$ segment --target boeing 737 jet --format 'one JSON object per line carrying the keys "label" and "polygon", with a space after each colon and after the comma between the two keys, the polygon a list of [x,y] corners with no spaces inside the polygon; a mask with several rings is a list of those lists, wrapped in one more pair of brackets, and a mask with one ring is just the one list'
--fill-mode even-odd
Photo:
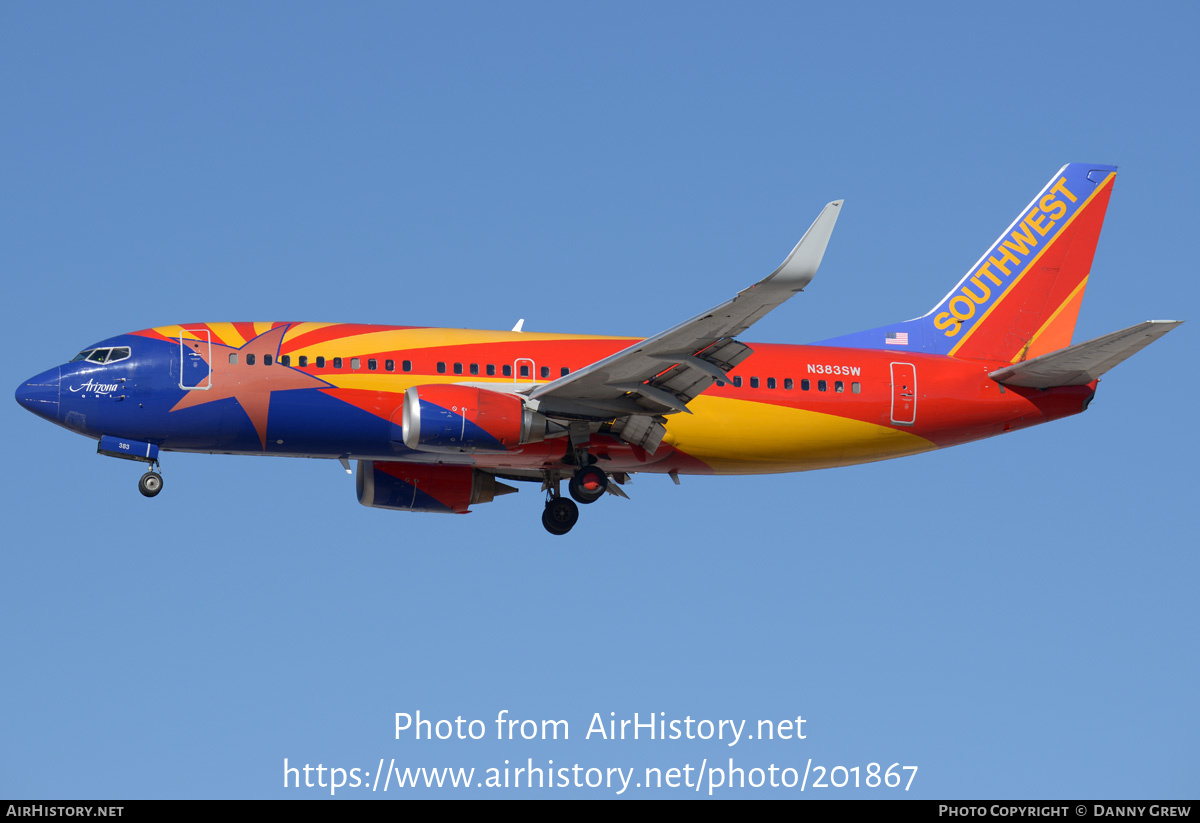
{"label": "boeing 737 jet", "polygon": [[1059,170],[948,294],[924,316],[807,345],[756,344],[739,339],[756,321],[808,286],[819,268],[842,204],[830,202],[776,271],[712,309],[646,339],[498,331],[303,322],[223,322],[160,326],[104,339],[18,386],[17,402],[41,417],[97,441],[98,453],[150,464],[138,487],[149,498],[163,490],[158,458],[168,451],[326,458],[357,462],[357,496],[362,505],[406,511],[459,513],[516,490],[509,482],[535,482],[546,495],[541,522],[551,534],[566,534],[578,520],[579,508],[610,494],[622,497],[633,473],[746,474],[807,471],[900,457],[998,435],[1082,412],[1089,406],[1101,375],[1178,325],[1178,321],[1149,321],[1075,345],[1072,337],[1117,170],[1111,166],[1072,163]]}

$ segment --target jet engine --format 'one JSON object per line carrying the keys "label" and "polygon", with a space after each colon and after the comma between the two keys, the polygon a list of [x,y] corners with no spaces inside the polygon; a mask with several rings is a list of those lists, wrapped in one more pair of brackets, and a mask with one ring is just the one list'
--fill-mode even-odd
{"label": "jet engine", "polygon": [[357,498],[363,506],[409,511],[453,513],[468,513],[469,505],[490,502],[497,496],[517,492],[515,488],[499,482],[491,474],[466,466],[427,465],[408,463],[359,460],[357,467]]}
{"label": "jet engine", "polygon": [[523,444],[536,442],[565,433],[566,428],[527,408],[521,396],[467,386],[430,384],[410,387],[405,394],[402,415],[402,440],[407,447],[416,451],[450,453],[492,452],[502,453]]}

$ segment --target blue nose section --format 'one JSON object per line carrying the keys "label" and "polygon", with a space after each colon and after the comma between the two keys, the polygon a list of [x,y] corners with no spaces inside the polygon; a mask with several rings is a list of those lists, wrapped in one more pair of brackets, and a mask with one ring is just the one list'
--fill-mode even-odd
{"label": "blue nose section", "polygon": [[18,388],[15,394],[17,402],[26,409],[44,418],[51,420],[59,420],[60,405],[61,368],[55,367],[23,382]]}

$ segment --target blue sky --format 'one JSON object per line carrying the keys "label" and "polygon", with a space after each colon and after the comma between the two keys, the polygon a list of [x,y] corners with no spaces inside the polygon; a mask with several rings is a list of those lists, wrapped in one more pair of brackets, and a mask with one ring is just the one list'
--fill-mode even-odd
{"label": "blue sky", "polygon": [[[167,454],[163,495],[148,501],[136,493],[137,465],[95,456],[93,443],[42,422],[10,401],[0,409],[9,444],[2,496],[9,536],[0,569],[0,797],[325,797],[329,789],[283,789],[283,765],[471,767],[678,767],[728,761],[741,768],[917,765],[909,797],[1194,797],[1197,708],[1196,400],[1190,323],[1109,374],[1087,414],[1013,435],[908,459],[833,471],[747,478],[637,477],[630,496],[590,506],[567,539],[542,531],[539,496],[528,489],[460,518],[366,510],[336,462]],[[649,4],[74,4],[6,4],[0,12],[4,112],[0,252],[5,272],[3,383],[11,388],[101,338],[148,326],[198,321],[303,319],[485,328],[649,335],[724,300],[777,265],[827,200],[847,201],[817,280],[744,336],[751,342],[809,342],[921,314],[935,304],[1058,167],[1077,160],[1121,167],[1075,338],[1080,341],[1147,319],[1195,319],[1197,12],[1195,4],[1007,4],[993,12],[965,4]],[[718,720],[805,719],[805,741],[584,740],[593,714]],[[493,734],[481,741],[395,739],[395,713],[484,720]],[[567,719],[570,741],[495,741],[498,711],[518,719]],[[614,796],[611,788],[471,791],[471,796]],[[898,790],[808,789],[804,797],[896,797]],[[800,796],[794,790],[744,789],[717,796]],[[693,796],[665,788],[625,796]]]}

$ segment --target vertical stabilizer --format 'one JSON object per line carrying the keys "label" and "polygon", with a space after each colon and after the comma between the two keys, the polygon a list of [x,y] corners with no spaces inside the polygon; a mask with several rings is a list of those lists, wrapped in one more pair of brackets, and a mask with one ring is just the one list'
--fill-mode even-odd
{"label": "vertical stabilizer", "polygon": [[1117,167],[1095,164],[1070,164],[1059,170],[936,307],[922,317],[831,340],[824,344],[915,350],[967,358],[1018,362],[1069,346],[1072,337],[1115,177]]}

